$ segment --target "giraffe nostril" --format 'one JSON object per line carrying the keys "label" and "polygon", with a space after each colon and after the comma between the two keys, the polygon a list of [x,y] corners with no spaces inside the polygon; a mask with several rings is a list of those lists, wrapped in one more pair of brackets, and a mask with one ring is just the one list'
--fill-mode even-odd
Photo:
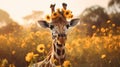
{"label": "giraffe nostril", "polygon": [[58,37],[66,37],[66,34],[58,34]]}

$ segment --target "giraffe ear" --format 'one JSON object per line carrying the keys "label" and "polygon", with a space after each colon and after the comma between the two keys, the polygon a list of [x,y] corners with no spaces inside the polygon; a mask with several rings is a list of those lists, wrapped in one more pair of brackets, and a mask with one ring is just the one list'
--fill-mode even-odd
{"label": "giraffe ear", "polygon": [[77,23],[78,23],[80,19],[76,18],[78,19],[73,19],[71,20],[69,26],[70,24],[70,27],[77,25]]}
{"label": "giraffe ear", "polygon": [[45,28],[49,28],[49,23],[48,22],[43,20],[39,20],[38,22],[41,27]]}

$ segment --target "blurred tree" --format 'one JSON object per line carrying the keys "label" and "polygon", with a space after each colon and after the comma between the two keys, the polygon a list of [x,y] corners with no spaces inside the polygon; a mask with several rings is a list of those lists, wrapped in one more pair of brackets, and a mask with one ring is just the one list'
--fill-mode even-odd
{"label": "blurred tree", "polygon": [[19,31],[19,29],[20,25],[16,22],[11,19],[8,13],[3,10],[0,9],[0,34],[5,34],[13,32],[15,32]]}
{"label": "blurred tree", "polygon": [[0,21],[5,21],[9,20],[9,14],[3,10],[0,9]]}
{"label": "blurred tree", "polygon": [[97,5],[93,6],[89,8],[86,8],[80,16],[81,21],[86,23],[89,24],[98,24],[96,25],[103,23],[101,22],[106,22],[109,18],[107,14],[107,13],[104,8]]}
{"label": "blurred tree", "polygon": [[43,15],[43,12],[41,11],[32,11],[32,14],[28,15],[24,17],[23,16],[24,21],[28,24],[35,24],[36,21],[40,20],[42,15]]}
{"label": "blurred tree", "polygon": [[120,15],[120,0],[110,0],[108,4],[108,15],[109,13],[111,20],[117,25],[115,26],[120,26],[120,17],[119,19]]}
{"label": "blurred tree", "polygon": [[30,27],[30,30],[34,32],[38,31],[39,29],[37,25],[37,21],[41,19],[42,19],[43,13],[42,11],[32,11],[32,14],[28,15],[24,17],[23,16],[24,22],[25,22],[27,27]]}
{"label": "blurred tree", "polygon": [[94,25],[99,28],[103,26],[104,26],[105,22],[109,19],[109,15],[108,17],[107,13],[104,8],[97,5],[90,7],[85,9],[81,14],[80,16],[81,22],[87,25],[87,29],[86,27],[87,31],[88,36],[89,35],[92,35],[93,34],[93,30],[91,29],[93,25]]}
{"label": "blurred tree", "polygon": [[108,4],[108,9],[109,11],[107,12],[111,13],[115,13],[120,12],[120,0],[110,0]]}

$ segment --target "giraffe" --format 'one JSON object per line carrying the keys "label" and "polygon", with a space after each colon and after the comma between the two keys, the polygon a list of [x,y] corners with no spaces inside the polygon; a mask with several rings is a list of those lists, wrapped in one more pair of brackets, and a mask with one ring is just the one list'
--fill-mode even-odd
{"label": "giraffe", "polygon": [[[52,45],[52,49],[48,56],[42,61],[34,64],[33,65],[32,67],[55,67],[59,65],[59,66],[64,67],[62,66],[63,64],[63,63],[65,60],[66,55],[65,54],[65,43],[67,39],[67,29],[68,31],[69,27],[72,27],[76,25],[79,21],[79,19],[77,18],[73,19],[69,21],[68,22],[66,18],[63,14],[63,11],[58,10],[58,14],[60,15],[55,14],[53,14],[57,16],[53,18],[52,19],[51,23],[46,22],[48,21],[43,20],[39,20],[38,23],[41,27],[45,28],[49,28],[51,30],[52,34],[52,38],[53,40]],[[49,7],[51,8],[51,13],[54,13],[55,11],[55,4],[53,4]],[[68,4],[64,3],[62,5],[65,10],[67,9],[67,5]]]}

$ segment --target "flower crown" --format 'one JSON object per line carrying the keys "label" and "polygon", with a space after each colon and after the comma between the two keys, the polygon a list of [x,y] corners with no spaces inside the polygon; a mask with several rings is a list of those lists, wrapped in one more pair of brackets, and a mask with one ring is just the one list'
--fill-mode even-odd
{"label": "flower crown", "polygon": [[66,19],[71,19],[73,16],[72,11],[68,10],[67,9],[67,5],[68,4],[64,3],[62,4],[63,8],[61,9],[57,8],[59,9],[56,9],[56,12],[54,8],[55,8],[55,4],[52,4],[50,5],[51,11],[52,12],[51,15],[46,15],[46,20],[49,21],[57,18],[58,17],[62,16],[61,15]]}

